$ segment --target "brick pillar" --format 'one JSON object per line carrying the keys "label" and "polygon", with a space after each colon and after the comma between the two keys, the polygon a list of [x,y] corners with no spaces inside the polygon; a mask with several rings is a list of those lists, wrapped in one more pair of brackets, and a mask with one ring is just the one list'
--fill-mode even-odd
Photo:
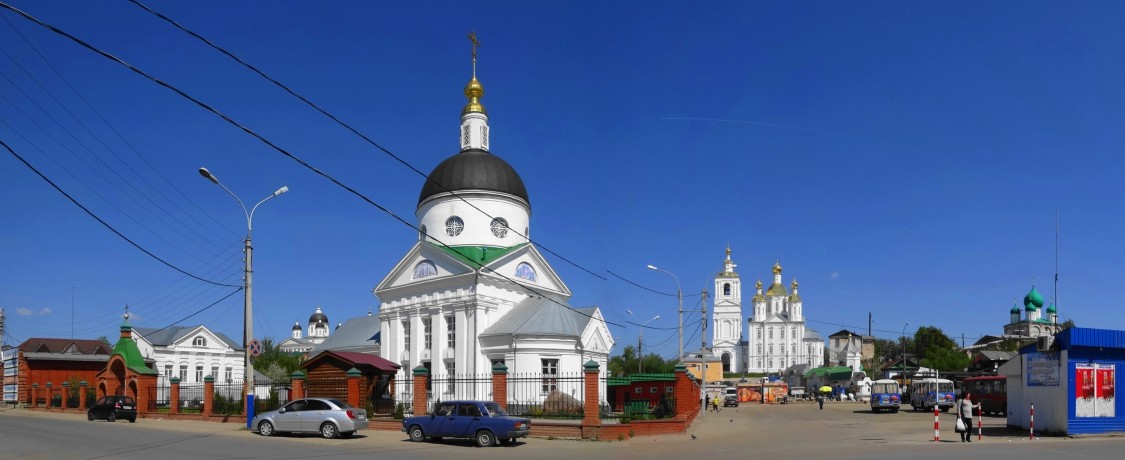
{"label": "brick pillar", "polygon": [[169,415],[180,414],[180,381],[179,377],[172,377],[170,380],[169,407]]}
{"label": "brick pillar", "polygon": [[427,402],[427,386],[429,379],[429,371],[424,367],[420,365],[413,369],[413,415],[425,415],[428,413]]}
{"label": "brick pillar", "polygon": [[204,379],[204,393],[202,413],[202,420],[208,420],[214,412],[213,408],[214,400],[214,377],[208,374]]}
{"label": "brick pillar", "polygon": [[583,365],[584,373],[584,416],[582,422],[582,426],[595,425],[600,425],[599,386],[600,381],[599,374],[599,366],[597,362],[590,360]]}
{"label": "brick pillar", "polygon": [[79,382],[79,409],[84,411],[88,409],[87,392],[88,383],[84,380]]}
{"label": "brick pillar", "polygon": [[506,411],[507,409],[507,378],[508,368],[501,362],[497,362],[492,368],[492,389],[493,401]]}
{"label": "brick pillar", "polygon": [[52,382],[48,381],[46,384],[46,396],[45,400],[46,404],[46,407],[49,411],[52,407],[52,399],[54,391]]}
{"label": "brick pillar", "polygon": [[347,404],[352,407],[360,407],[361,392],[360,383],[360,379],[363,373],[356,368],[353,367],[346,372],[347,382]]}
{"label": "brick pillar", "polygon": [[289,398],[290,401],[303,398],[305,397],[304,383],[306,375],[303,371],[297,370],[291,374],[291,388]]}
{"label": "brick pillar", "polygon": [[679,363],[674,367],[675,377],[674,387],[675,407],[675,413],[677,417],[687,417],[694,409],[699,407],[695,400],[692,390],[693,385],[686,371],[686,367],[683,363]]}
{"label": "brick pillar", "polygon": [[31,388],[31,396],[30,407],[37,407],[37,403],[39,392],[39,383],[32,383]]}

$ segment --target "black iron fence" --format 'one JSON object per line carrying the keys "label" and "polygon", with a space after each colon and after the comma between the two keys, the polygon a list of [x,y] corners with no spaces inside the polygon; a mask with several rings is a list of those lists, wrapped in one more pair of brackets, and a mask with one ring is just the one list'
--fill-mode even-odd
{"label": "black iron fence", "polygon": [[585,378],[582,373],[549,375],[535,374],[510,374],[507,379],[507,398],[508,412],[512,415],[536,418],[555,419],[582,419],[584,412],[584,386]]}
{"label": "black iron fence", "polygon": [[405,415],[412,414],[413,408],[413,375],[409,372],[402,372],[396,376],[392,384],[393,391],[392,394],[394,407],[391,412],[396,418]]}

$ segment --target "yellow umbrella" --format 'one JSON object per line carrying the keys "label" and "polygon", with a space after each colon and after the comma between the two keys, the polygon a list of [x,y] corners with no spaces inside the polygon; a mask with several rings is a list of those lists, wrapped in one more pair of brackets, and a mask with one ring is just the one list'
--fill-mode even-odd
{"label": "yellow umbrella", "polygon": [[821,392],[828,393],[832,391],[832,389],[831,387],[826,385],[827,386],[824,386],[820,387],[819,391]]}

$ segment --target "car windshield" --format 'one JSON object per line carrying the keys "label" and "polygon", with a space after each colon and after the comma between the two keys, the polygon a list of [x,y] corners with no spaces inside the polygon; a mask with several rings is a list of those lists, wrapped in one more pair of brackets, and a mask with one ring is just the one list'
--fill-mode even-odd
{"label": "car windshield", "polygon": [[500,405],[496,403],[486,403],[485,407],[488,413],[492,416],[506,416],[508,415]]}

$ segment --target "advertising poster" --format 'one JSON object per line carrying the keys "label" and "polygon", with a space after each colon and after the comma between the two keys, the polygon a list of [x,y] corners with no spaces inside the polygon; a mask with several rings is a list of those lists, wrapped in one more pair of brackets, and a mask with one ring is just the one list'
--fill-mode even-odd
{"label": "advertising poster", "polygon": [[1115,417],[1115,364],[1108,364],[1078,363],[1075,367],[1075,417]]}
{"label": "advertising poster", "polygon": [[1049,353],[1027,353],[1027,386],[1058,386],[1059,382],[1060,362],[1057,354]]}
{"label": "advertising poster", "polygon": [[1096,375],[1095,398],[1096,403],[1095,408],[1095,417],[1115,417],[1115,364],[1095,364]]}

